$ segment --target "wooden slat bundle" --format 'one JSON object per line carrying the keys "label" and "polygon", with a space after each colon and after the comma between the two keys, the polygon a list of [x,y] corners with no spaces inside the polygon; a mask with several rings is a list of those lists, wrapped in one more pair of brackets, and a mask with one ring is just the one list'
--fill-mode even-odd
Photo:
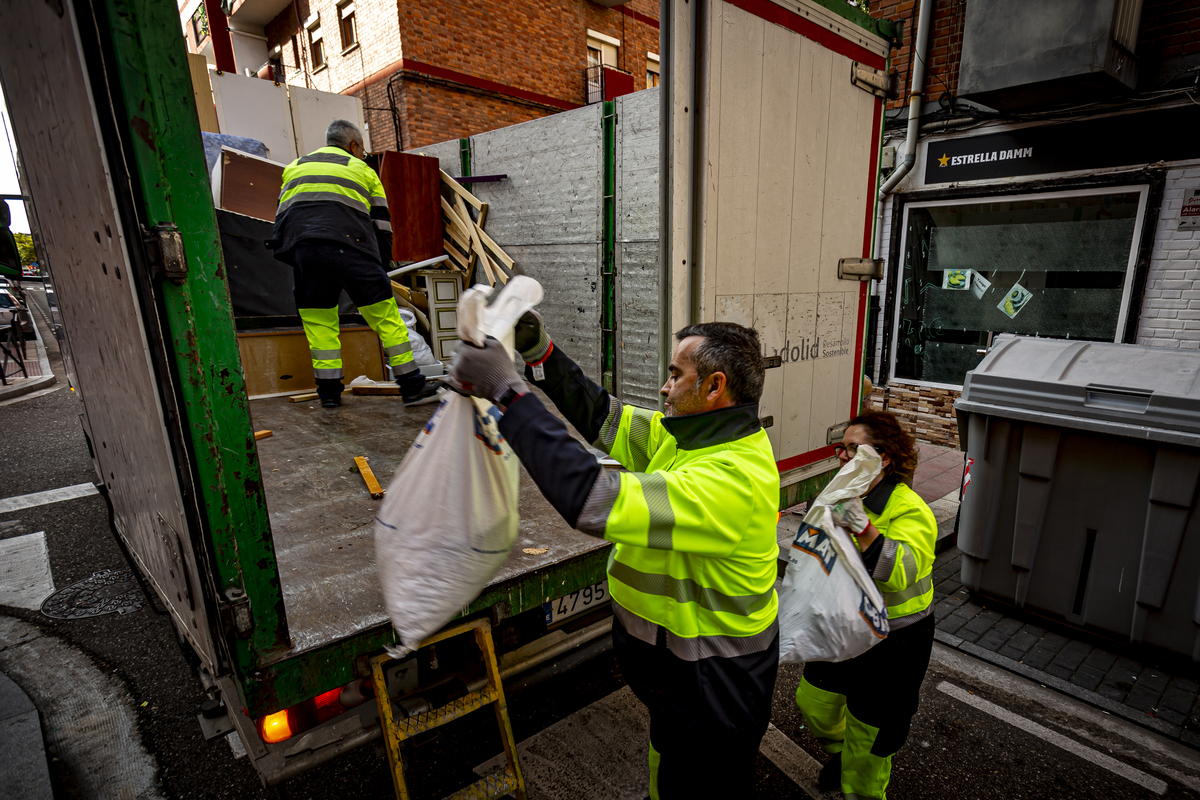
{"label": "wooden slat bundle", "polygon": [[[481,201],[446,173],[441,171],[442,182],[450,189],[453,199],[453,204],[443,195],[441,199],[445,234],[443,245],[450,258],[447,263],[453,268],[466,273],[468,286],[471,281],[476,263],[480,264],[489,284],[506,283],[516,263],[484,230],[489,205]],[[479,218],[473,218],[468,205],[476,209]]]}

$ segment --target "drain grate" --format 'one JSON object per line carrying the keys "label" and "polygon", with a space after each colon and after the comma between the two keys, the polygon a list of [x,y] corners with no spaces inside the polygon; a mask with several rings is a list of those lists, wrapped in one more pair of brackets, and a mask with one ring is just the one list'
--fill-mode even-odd
{"label": "drain grate", "polygon": [[102,570],[94,573],[91,577],[70,585],[49,596],[41,605],[41,612],[48,617],[59,619],[74,619],[104,615],[115,612],[123,614],[139,610],[145,604],[145,600],[130,569]]}

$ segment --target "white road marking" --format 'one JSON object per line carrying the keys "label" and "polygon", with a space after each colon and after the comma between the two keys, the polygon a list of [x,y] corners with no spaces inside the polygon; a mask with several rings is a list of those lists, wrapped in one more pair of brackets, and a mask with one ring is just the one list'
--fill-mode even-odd
{"label": "white road marking", "polygon": [[817,789],[817,781],[821,766],[819,762],[800,747],[785,734],[770,723],[767,732],[761,742],[759,752],[767,758],[811,798],[820,798],[824,795]]}
{"label": "white road marking", "polygon": [[0,499],[0,515],[32,507],[98,494],[96,486],[90,482],[72,486],[19,496]]}
{"label": "white road marking", "polygon": [[40,609],[42,602],[55,592],[44,531],[30,534],[0,540],[0,605],[35,610]]}
{"label": "white road marking", "polygon": [[978,697],[963,689],[943,680],[936,688],[943,693],[1037,737],[1160,795],[1165,794],[1168,786],[1165,782],[1108,756],[995,704]]}

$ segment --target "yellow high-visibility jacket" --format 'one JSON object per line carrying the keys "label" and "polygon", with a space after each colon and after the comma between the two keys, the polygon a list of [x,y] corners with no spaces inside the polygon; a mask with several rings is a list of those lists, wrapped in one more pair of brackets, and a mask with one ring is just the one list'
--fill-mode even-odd
{"label": "yellow high-visibility jacket", "polygon": [[891,629],[895,630],[916,622],[932,612],[933,587],[932,573],[937,537],[937,523],[928,505],[906,484],[886,478],[863,498],[863,504],[869,518],[879,532],[882,545],[872,570],[872,575],[885,600]]}

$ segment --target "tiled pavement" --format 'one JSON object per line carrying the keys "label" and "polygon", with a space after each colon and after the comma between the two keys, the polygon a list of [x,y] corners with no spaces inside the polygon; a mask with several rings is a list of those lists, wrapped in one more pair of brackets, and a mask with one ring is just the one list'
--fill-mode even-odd
{"label": "tiled pavement", "polygon": [[1046,686],[1191,745],[1200,748],[1200,668],[1188,665],[1144,662],[1114,644],[1106,650],[1066,627],[1055,628],[1051,623],[1031,621],[978,597],[973,599],[960,582],[961,553],[945,536],[952,530],[963,461],[961,452],[922,444],[920,463],[914,477],[914,489],[929,503],[939,521],[939,542],[949,547],[936,558],[933,576],[935,591],[936,637],[939,642],[1024,676]]}

